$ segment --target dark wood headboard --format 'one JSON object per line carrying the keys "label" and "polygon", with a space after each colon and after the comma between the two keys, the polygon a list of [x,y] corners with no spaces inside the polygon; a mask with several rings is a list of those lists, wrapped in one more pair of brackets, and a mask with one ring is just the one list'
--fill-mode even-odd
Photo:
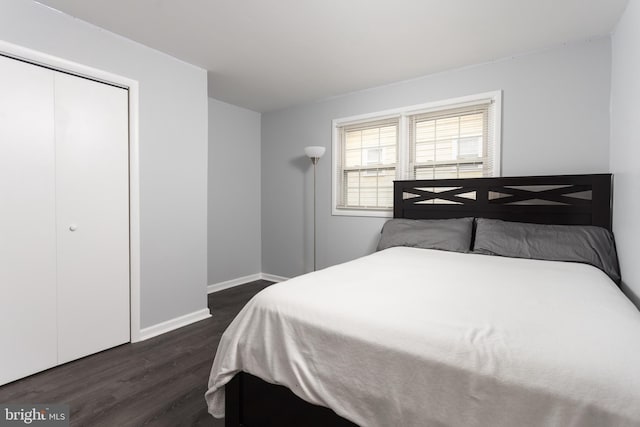
{"label": "dark wood headboard", "polygon": [[519,222],[550,224],[583,225],[595,225],[611,230],[612,210],[612,174],[592,174],[584,175],[529,176],[513,177],[394,181],[394,217],[414,219],[441,219],[467,217],[480,217]]}

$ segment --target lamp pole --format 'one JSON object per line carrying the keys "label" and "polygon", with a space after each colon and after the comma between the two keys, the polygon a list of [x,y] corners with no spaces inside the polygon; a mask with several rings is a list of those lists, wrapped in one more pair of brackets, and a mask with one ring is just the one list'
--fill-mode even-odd
{"label": "lamp pole", "polygon": [[317,247],[316,249],[317,242],[316,237],[317,239],[316,215],[316,198],[317,200],[316,187],[317,175],[316,168],[317,162],[318,164],[319,157],[315,157],[311,158],[314,173],[313,196],[313,240],[314,244],[313,253],[313,270],[316,271],[316,265]]}
{"label": "lamp pole", "polygon": [[320,158],[325,153],[325,147],[319,146],[310,146],[305,148],[306,155],[310,158],[313,165],[313,234],[313,270],[316,271],[317,265],[316,258],[317,254],[316,241],[317,236],[316,217],[316,194],[317,168],[317,164]]}

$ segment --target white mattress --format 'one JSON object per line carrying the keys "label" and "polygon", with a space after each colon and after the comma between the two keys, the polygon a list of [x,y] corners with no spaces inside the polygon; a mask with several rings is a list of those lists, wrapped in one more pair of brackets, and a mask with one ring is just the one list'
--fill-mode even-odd
{"label": "white mattress", "polygon": [[640,313],[603,272],[584,264],[517,259],[398,247],[274,285],[260,292],[247,305],[224,333],[212,367],[206,399],[213,416],[224,416],[224,386],[240,369],[272,383],[285,385],[304,400],[333,409],[336,413],[362,426],[640,426]]}

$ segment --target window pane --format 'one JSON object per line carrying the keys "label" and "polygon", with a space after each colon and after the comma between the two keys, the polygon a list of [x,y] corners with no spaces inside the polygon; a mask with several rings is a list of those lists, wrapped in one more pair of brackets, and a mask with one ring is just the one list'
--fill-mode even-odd
{"label": "window pane", "polygon": [[360,205],[366,207],[371,207],[377,205],[377,174],[374,170],[373,173],[367,171],[361,173],[360,201]]}
{"label": "window pane", "polygon": [[359,204],[360,175],[360,171],[354,171],[352,172],[348,172],[345,174],[346,186],[346,193],[344,203],[347,206],[358,206]]}
{"label": "window pane", "polygon": [[435,161],[435,141],[430,141],[432,142],[428,142],[417,144],[415,148],[415,161],[419,163],[430,162]]}
{"label": "window pane", "polygon": [[420,168],[416,168],[415,171],[415,179],[434,179],[434,169],[431,167],[422,167]]}
{"label": "window pane", "polygon": [[459,165],[459,178],[477,178],[483,176],[483,166],[480,162],[480,164],[463,164]]}
{"label": "window pane", "polygon": [[427,142],[435,140],[435,120],[429,120],[427,121],[421,121],[416,123],[416,127],[415,131],[416,135],[416,142],[420,143],[421,142]]}
{"label": "window pane", "polygon": [[365,155],[366,159],[367,160],[363,163],[369,165],[373,165],[380,164],[382,160],[382,149],[380,148],[369,148],[371,149],[363,150],[363,155]]}
{"label": "window pane", "polygon": [[361,147],[361,132],[357,132],[353,131],[354,132],[346,132],[346,136],[345,141],[346,139],[345,148],[347,150],[358,149],[358,151]]}
{"label": "window pane", "polygon": [[397,140],[397,126],[387,126],[380,129],[380,145],[383,146],[395,147]]}
{"label": "window pane", "polygon": [[440,119],[436,120],[436,140],[442,140],[454,138],[457,138],[459,134],[459,117],[448,118]]}
{"label": "window pane", "polygon": [[383,148],[381,159],[383,159],[381,161],[383,165],[395,165],[395,164],[397,160],[397,150],[395,145],[391,145],[393,146],[388,146]]}
{"label": "window pane", "polygon": [[349,208],[392,208],[393,194],[393,180],[396,174],[395,167],[397,160],[398,124],[388,122],[378,126],[363,124],[359,124],[357,128],[345,129],[343,133],[343,161],[341,175],[343,182],[340,187],[342,191],[342,206]]}
{"label": "window pane", "polygon": [[410,120],[412,128],[410,134],[411,153],[414,166],[413,170],[415,179],[439,179],[488,176],[486,161],[487,140],[488,136],[486,127],[488,110],[486,106],[472,106],[432,112],[414,116]]}
{"label": "window pane", "polygon": [[458,176],[457,172],[457,168],[454,164],[454,166],[439,166],[434,168],[434,178],[436,179],[440,179],[457,178]]}
{"label": "window pane", "polygon": [[393,181],[395,178],[395,170],[386,169],[379,172],[378,179],[378,207],[393,207]]}
{"label": "window pane", "polygon": [[346,189],[344,207],[388,208],[393,206],[393,181],[395,178],[395,169],[370,169],[366,170],[349,171],[345,173]]}
{"label": "window pane", "polygon": [[361,150],[359,149],[349,149],[345,151],[345,166],[348,167],[360,166],[361,164]]}
{"label": "window pane", "polygon": [[484,118],[482,113],[478,113],[474,114],[466,115],[460,118],[460,137],[464,137],[483,136],[483,118]]}
{"label": "window pane", "polygon": [[379,128],[375,128],[373,129],[368,129],[361,131],[362,135],[362,147],[367,148],[378,147],[380,144],[380,137],[381,137]]}
{"label": "window pane", "polygon": [[436,142],[435,157],[435,161],[451,161],[457,159],[457,140],[440,140]]}
{"label": "window pane", "polygon": [[478,158],[482,157],[482,137],[467,137],[458,140],[458,158],[461,159]]}

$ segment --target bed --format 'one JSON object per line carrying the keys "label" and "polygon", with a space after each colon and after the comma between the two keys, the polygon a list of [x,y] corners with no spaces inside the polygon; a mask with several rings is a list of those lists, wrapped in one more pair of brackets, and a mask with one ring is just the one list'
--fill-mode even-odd
{"label": "bed", "polygon": [[[206,398],[213,416],[225,415],[226,426],[366,426],[413,425],[511,426],[516,425],[639,426],[640,414],[640,314],[605,271],[587,264],[404,247],[391,247],[365,257],[296,278],[265,289],[247,304],[223,336],[213,366]],[[417,181],[396,181],[394,189],[394,218],[418,219],[484,218],[528,223],[597,226],[611,230],[611,174]]]}

